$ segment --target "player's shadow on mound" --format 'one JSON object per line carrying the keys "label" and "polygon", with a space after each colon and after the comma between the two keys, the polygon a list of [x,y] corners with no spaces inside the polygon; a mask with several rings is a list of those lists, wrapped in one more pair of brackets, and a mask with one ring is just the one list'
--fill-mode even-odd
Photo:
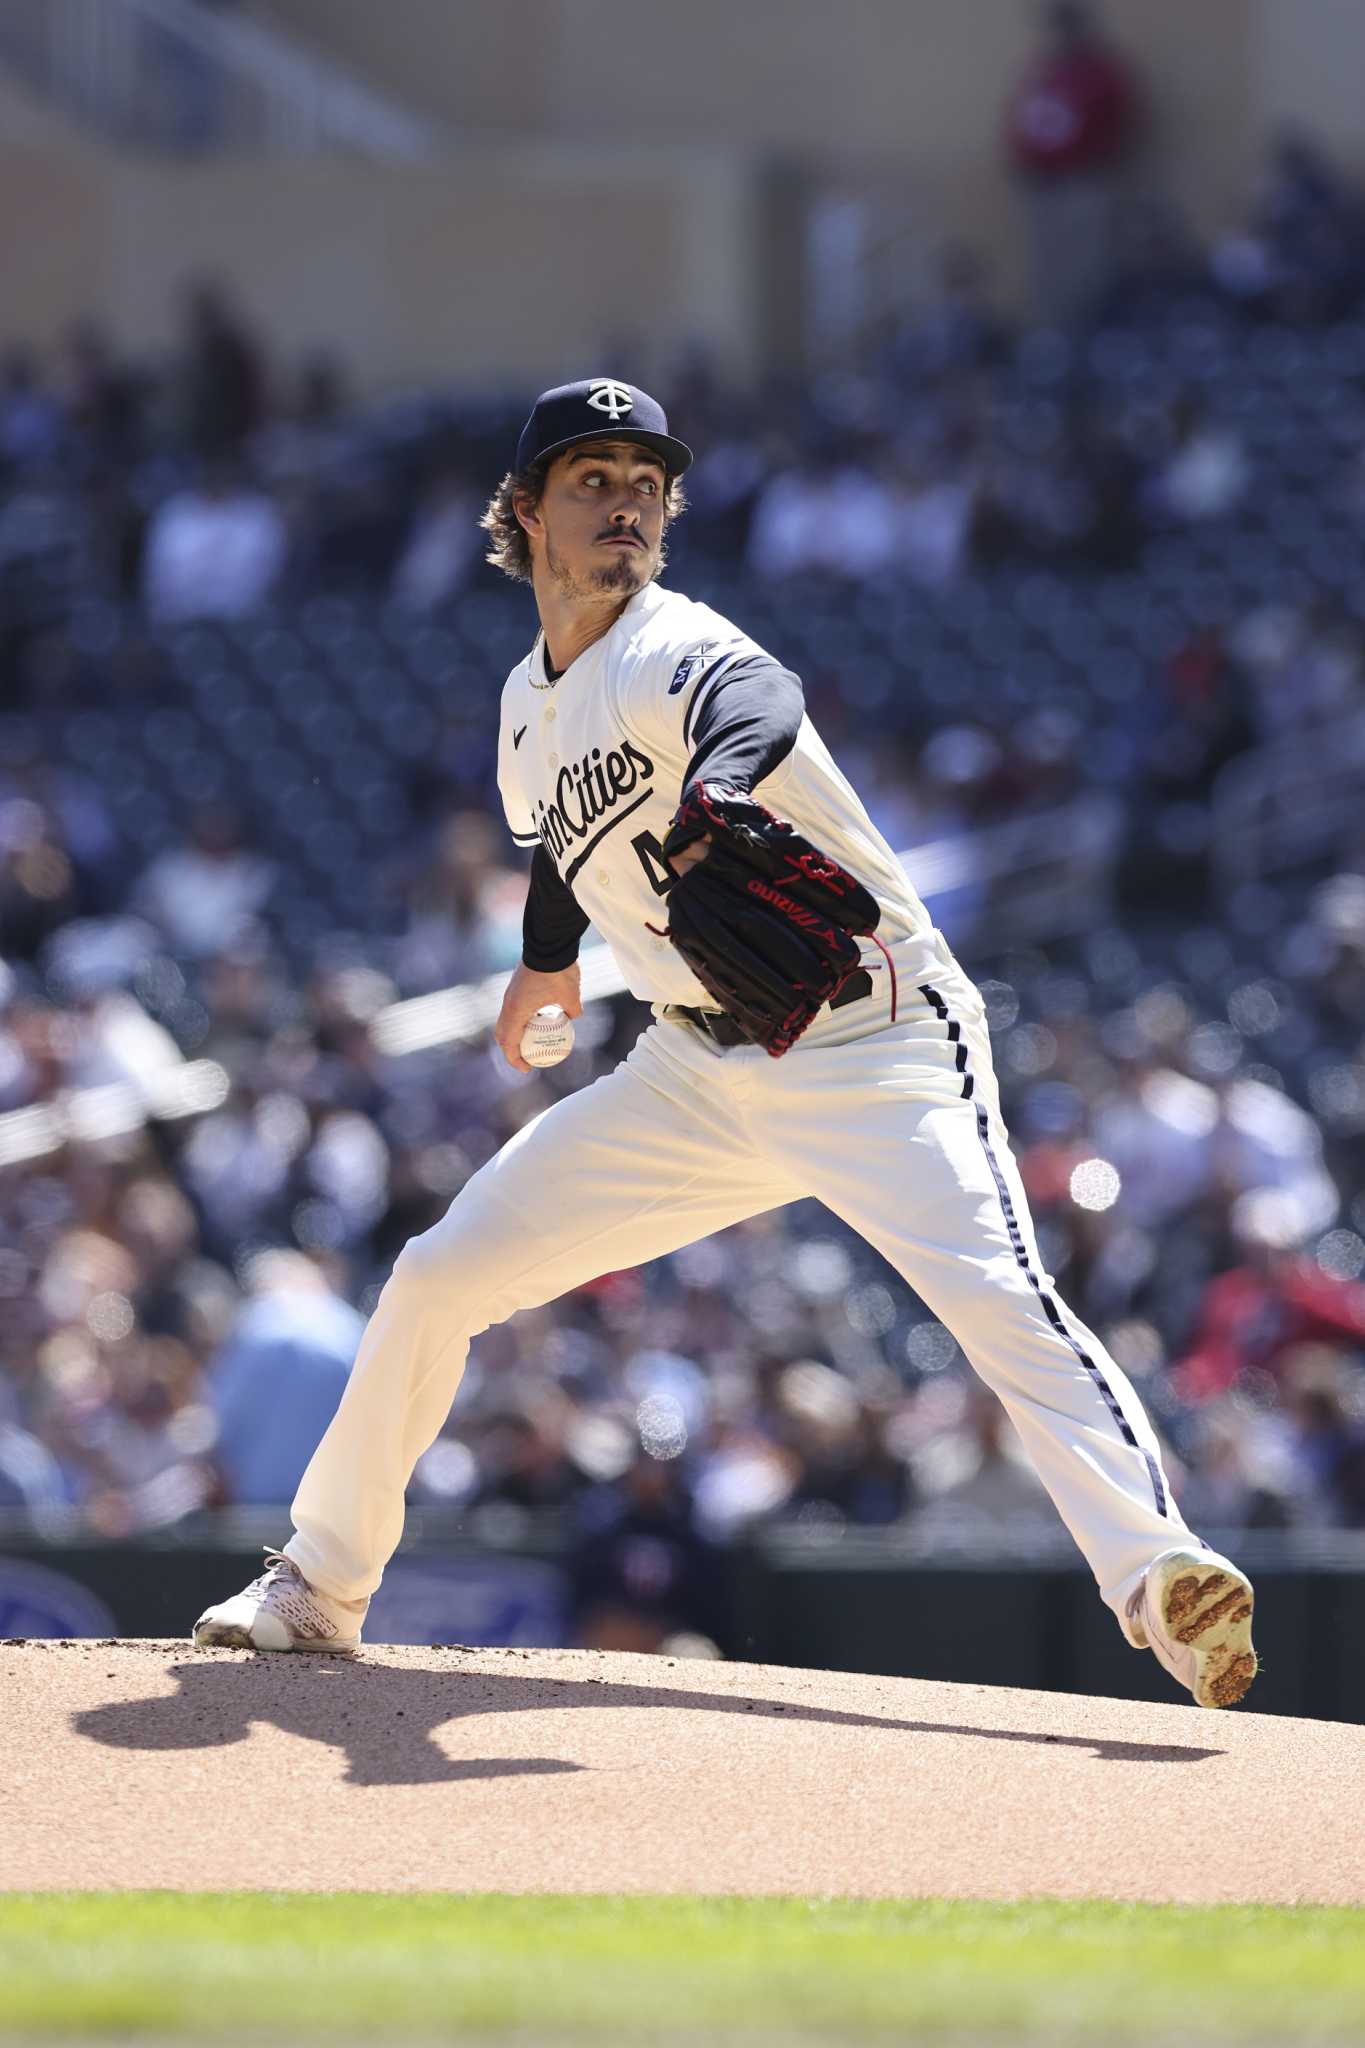
{"label": "player's shadow on mound", "polygon": [[305,1657],[202,1658],[169,1667],[181,1689],[174,1696],[109,1704],[73,1716],[76,1732],[112,1747],[151,1751],[225,1747],[245,1739],[254,1723],[265,1723],[297,1736],[347,1751],[347,1782],[360,1785],[425,1783],[580,1770],[586,1766],[550,1757],[452,1758],[433,1739],[437,1730],[474,1716],[540,1710],[616,1708],[682,1710],[922,1735],[942,1735],[1079,1749],[1107,1762],[1194,1763],[1222,1754],[1219,1750],[1182,1744],[1147,1744],[875,1716],[767,1699],[589,1680],[559,1680],[470,1669],[419,1670],[309,1655]]}

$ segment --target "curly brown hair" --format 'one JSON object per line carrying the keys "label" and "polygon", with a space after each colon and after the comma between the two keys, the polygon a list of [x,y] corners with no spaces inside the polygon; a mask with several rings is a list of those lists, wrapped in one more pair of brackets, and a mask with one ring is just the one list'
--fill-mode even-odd
{"label": "curly brown hair", "polygon": [[[521,495],[534,507],[540,503],[548,473],[548,463],[540,463],[521,472],[508,471],[491,497],[478,525],[491,537],[486,560],[514,580],[531,581],[531,559],[529,539],[514,510],[514,499]],[[686,509],[686,498],[680,479],[670,476],[665,487],[663,531]],[[666,547],[660,546],[659,570],[666,566]]]}

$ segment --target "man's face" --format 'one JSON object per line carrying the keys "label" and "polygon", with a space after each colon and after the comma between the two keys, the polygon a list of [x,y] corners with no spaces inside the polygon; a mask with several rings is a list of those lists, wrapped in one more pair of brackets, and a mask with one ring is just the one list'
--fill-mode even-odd
{"label": "man's face", "polygon": [[646,586],[657,573],[662,539],[666,477],[662,460],[648,449],[621,440],[605,439],[572,448],[552,463],[538,508],[521,516],[532,538],[533,555],[541,560],[561,593],[568,598],[587,598],[615,593],[627,598]]}

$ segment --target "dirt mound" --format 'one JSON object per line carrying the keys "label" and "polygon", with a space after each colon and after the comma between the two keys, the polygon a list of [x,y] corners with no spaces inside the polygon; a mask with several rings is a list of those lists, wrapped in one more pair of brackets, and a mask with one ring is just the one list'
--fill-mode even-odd
{"label": "dirt mound", "polygon": [[1337,1724],[900,1679],[578,1652],[370,1647],[359,1660],[192,1650],[185,1642],[33,1642],[0,1646],[5,1741],[0,1771],[0,1888],[239,1888],[795,1894],[1007,1898],[1033,1894],[1137,1900],[1365,1903],[1365,1729]]}

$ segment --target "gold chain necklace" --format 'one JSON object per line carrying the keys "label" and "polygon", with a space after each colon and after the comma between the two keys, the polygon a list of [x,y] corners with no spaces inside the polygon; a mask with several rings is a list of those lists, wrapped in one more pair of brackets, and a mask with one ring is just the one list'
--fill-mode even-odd
{"label": "gold chain necklace", "polygon": [[545,661],[545,653],[543,641],[538,643],[534,650],[528,670],[528,680],[533,688],[545,690],[554,688],[560,678],[556,677],[548,680],[537,681],[533,670],[538,666],[544,667]]}

